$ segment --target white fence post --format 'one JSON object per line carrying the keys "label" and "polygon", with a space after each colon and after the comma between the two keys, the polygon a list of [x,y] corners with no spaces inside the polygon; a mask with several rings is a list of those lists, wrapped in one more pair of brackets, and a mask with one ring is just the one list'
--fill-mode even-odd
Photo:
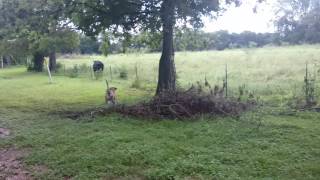
{"label": "white fence post", "polygon": [[47,69],[49,77],[49,83],[52,84],[52,78],[49,66],[50,63],[48,59],[46,58],[45,57],[45,62]]}

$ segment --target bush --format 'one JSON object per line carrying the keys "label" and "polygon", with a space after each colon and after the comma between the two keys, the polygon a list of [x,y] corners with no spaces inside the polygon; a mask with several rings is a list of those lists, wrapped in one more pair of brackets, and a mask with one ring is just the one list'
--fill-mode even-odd
{"label": "bush", "polygon": [[132,84],[131,87],[132,88],[140,89],[141,87],[141,81],[139,79],[135,79]]}
{"label": "bush", "polygon": [[27,66],[27,71],[30,72],[34,71],[33,65],[29,64]]}
{"label": "bush", "polygon": [[85,73],[90,72],[90,67],[86,64],[84,63],[79,66],[79,70],[81,73]]}
{"label": "bush", "polygon": [[34,65],[32,60],[28,59],[27,59],[26,64],[27,68],[27,72],[28,71],[30,72],[34,70]]}
{"label": "bush", "polygon": [[121,73],[119,75],[120,79],[128,79],[128,69],[127,71],[126,67],[122,66],[124,67],[120,68],[119,72]]}
{"label": "bush", "polygon": [[75,65],[74,65],[70,72],[68,74],[69,77],[74,78],[78,77],[79,75],[79,68],[77,64]]}
{"label": "bush", "polygon": [[56,70],[54,71],[59,72],[62,70],[62,69],[64,65],[62,63],[58,62],[56,65]]}

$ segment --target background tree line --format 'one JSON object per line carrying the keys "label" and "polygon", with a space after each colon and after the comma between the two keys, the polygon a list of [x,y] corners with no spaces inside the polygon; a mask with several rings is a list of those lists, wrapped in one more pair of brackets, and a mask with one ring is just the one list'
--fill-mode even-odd
{"label": "background tree line", "polygon": [[320,0],[279,0],[278,5],[277,17],[275,21],[276,27],[282,41],[287,42],[291,44],[300,44],[307,43],[311,44],[320,43]]}
{"label": "background tree line", "polygon": [[[247,31],[240,33],[233,33],[223,30],[215,32],[206,32],[193,28],[175,28],[174,41],[174,46],[176,51],[190,51],[213,50],[220,50],[238,48],[243,48],[262,47],[268,45],[278,46],[283,45],[315,44],[320,42],[320,0],[279,0],[278,3],[275,16],[276,16],[274,23],[277,29],[277,31],[273,33],[258,33]],[[108,49],[110,53],[117,53],[131,51],[160,52],[162,48],[162,38],[161,33],[157,32],[144,31],[143,32],[132,35],[124,41],[124,39],[115,40],[112,37],[109,43],[110,45]],[[97,41],[81,41],[80,46],[80,53],[100,53],[99,48],[103,42],[95,40]],[[96,47],[92,51],[82,50],[84,46],[83,43],[87,43],[89,42],[93,43],[89,47]]]}
{"label": "background tree line", "polygon": [[[27,1],[15,0],[0,0],[0,57],[2,57],[4,63],[18,64],[25,63],[29,57],[29,70],[42,71],[43,59],[46,55],[51,60],[50,68],[54,71],[55,65],[56,53],[102,54],[107,55],[110,53],[124,53],[132,51],[153,52],[160,52],[162,49],[163,33],[151,28],[146,28],[132,34],[124,28],[120,31],[112,31],[107,29],[93,33],[85,33],[77,29],[73,29],[71,24],[80,20],[78,26],[83,26],[84,30],[89,28],[86,27],[87,19],[80,14],[75,18],[72,14],[79,5],[79,10],[84,7],[77,3],[71,6],[72,13],[67,7],[68,1],[60,0],[48,0],[44,1],[38,0]],[[199,30],[196,25],[192,28],[187,28],[175,27],[173,35],[173,46],[176,51],[222,50],[230,48],[239,48],[262,47],[266,45],[300,44],[307,43],[320,43],[320,1],[316,0],[279,0],[275,23],[278,32],[272,33],[256,33],[247,31],[240,33],[232,33],[225,31],[212,32],[210,33]],[[158,21],[154,20],[149,22],[156,27],[160,26]],[[89,0],[87,8],[94,13],[99,13],[92,9]],[[182,6],[180,3],[175,6]]]}
{"label": "background tree line", "polygon": [[[229,33],[228,31],[206,32],[199,30],[186,28],[184,29],[176,29],[174,37],[174,46],[176,51],[191,51],[214,50],[220,50],[236,48],[262,47],[266,45],[271,44],[279,45],[280,42],[278,33],[256,33],[247,31],[240,33]],[[154,38],[160,35],[148,35],[147,33],[143,33],[133,36],[130,46],[130,48],[135,50],[140,49],[145,49],[154,52],[161,50],[161,38]],[[152,39],[149,37],[153,37]]]}

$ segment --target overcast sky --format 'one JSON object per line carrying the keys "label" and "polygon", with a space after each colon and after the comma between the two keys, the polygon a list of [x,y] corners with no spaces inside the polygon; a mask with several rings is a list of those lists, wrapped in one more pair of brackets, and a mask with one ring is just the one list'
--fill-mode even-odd
{"label": "overcast sky", "polygon": [[276,0],[267,0],[267,2],[260,4],[257,9],[257,13],[252,12],[256,4],[256,0],[244,0],[242,6],[238,7],[233,7],[228,10],[221,16],[216,20],[211,20],[207,18],[205,21],[204,31],[209,32],[220,30],[227,30],[230,32],[234,32],[239,33],[247,30],[255,32],[274,32],[275,30],[272,20],[274,19]]}

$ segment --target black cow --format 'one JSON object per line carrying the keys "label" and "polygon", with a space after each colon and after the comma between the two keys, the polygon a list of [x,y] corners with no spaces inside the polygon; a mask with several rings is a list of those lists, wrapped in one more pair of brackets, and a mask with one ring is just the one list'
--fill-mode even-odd
{"label": "black cow", "polygon": [[104,64],[100,61],[94,61],[93,67],[93,71],[96,72],[102,71],[101,72],[104,70]]}

